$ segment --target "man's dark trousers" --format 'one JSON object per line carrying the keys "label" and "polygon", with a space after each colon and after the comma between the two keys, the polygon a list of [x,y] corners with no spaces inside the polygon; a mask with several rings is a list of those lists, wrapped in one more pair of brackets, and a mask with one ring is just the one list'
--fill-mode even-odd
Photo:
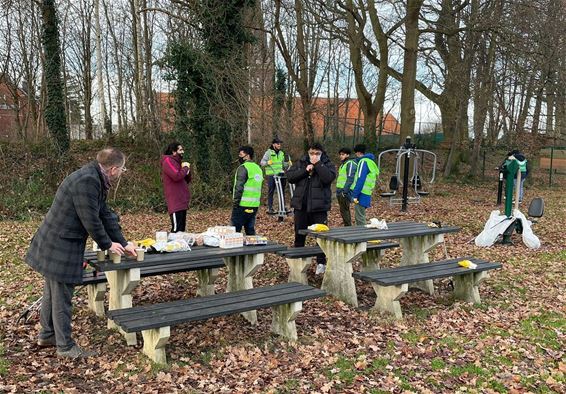
{"label": "man's dark trousers", "polygon": [[340,212],[343,222],[344,226],[351,226],[352,224],[350,208],[350,202],[349,197],[341,193],[337,194],[337,198],[339,205]]}
{"label": "man's dark trousers", "polygon": [[75,345],[72,335],[71,323],[72,317],[72,299],[74,292],[74,285],[55,281],[45,277],[45,282],[41,307],[40,316],[41,329],[38,338],[43,340],[55,336],[58,350],[62,352],[69,350]]}
{"label": "man's dark trousers", "polygon": [[[299,234],[298,230],[304,230],[310,225],[319,223],[320,224],[327,224],[328,211],[312,212],[309,213],[305,211],[295,209],[294,212],[295,239],[294,246],[297,247],[301,247],[305,246],[306,235],[302,234]],[[317,257],[317,264],[326,264],[326,260],[325,256]]]}

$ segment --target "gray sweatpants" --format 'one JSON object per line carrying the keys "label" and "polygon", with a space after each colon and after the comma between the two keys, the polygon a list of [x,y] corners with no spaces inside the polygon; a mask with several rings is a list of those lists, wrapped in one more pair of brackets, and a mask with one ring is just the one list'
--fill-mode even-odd
{"label": "gray sweatpants", "polygon": [[56,340],[57,348],[60,351],[66,351],[72,348],[76,344],[72,338],[72,330],[71,326],[72,314],[72,299],[74,292],[74,285],[55,281],[44,277],[45,282],[40,314],[40,319],[41,329],[39,335],[39,339],[48,339],[54,335]]}

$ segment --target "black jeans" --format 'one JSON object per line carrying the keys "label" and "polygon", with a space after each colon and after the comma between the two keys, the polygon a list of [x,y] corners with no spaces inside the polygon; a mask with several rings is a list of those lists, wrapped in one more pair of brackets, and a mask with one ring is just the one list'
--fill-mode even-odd
{"label": "black jeans", "polygon": [[[236,232],[240,232],[243,226],[244,227],[246,235],[255,235],[255,224],[257,211],[257,207],[252,208],[248,207],[243,207],[239,206],[237,207],[233,207],[231,218],[231,224],[236,227]],[[252,212],[245,212],[250,211]]]}
{"label": "black jeans", "polygon": [[338,194],[337,199],[339,204],[340,212],[343,222],[344,226],[351,226],[352,224],[350,208],[350,198],[342,194]]}
{"label": "black jeans", "polygon": [[[318,223],[323,224],[327,224],[328,211],[312,212],[307,212],[303,210],[294,209],[294,220],[295,236],[294,247],[301,247],[305,246],[306,235],[302,234],[299,234],[298,230],[304,230],[310,225]],[[317,257],[317,264],[326,264],[326,260],[325,256],[320,256],[322,257]]]}
{"label": "black jeans", "polygon": [[71,349],[76,344],[72,338],[72,330],[71,326],[72,314],[72,298],[74,294],[74,285],[60,282],[46,278],[45,279],[42,302],[41,301],[40,319],[41,329],[39,335],[39,339],[46,339],[55,336],[58,351],[66,351]]}
{"label": "black jeans", "polygon": [[186,220],[187,210],[181,210],[170,214],[171,226],[171,231],[169,231],[173,233],[180,232],[185,232],[186,228]]}

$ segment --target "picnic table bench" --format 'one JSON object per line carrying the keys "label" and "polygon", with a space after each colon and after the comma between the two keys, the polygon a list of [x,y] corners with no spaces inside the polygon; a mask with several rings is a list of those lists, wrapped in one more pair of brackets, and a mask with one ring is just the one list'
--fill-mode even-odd
{"label": "picnic table bench", "polygon": [[[409,221],[387,223],[388,229],[369,228],[365,226],[334,227],[328,231],[318,232],[310,230],[299,230],[300,233],[315,237],[318,244],[324,252],[327,258],[327,265],[322,284],[322,289],[353,306],[357,306],[358,302],[354,279],[352,275],[352,260],[367,250],[367,246],[376,240],[398,240],[402,252],[400,265],[404,266],[414,264],[421,264],[429,262],[428,252],[434,247],[444,242],[444,235],[459,231],[460,227],[452,226],[441,226]],[[416,287],[433,295],[434,290],[432,280],[413,282],[411,287]]]}
{"label": "picnic table bench", "polygon": [[[304,247],[296,247],[277,252],[278,255],[284,256],[289,267],[289,282],[296,282],[308,284],[307,271],[312,261],[312,257],[325,255],[320,246],[308,246]],[[386,249],[399,247],[399,244],[395,242],[386,242],[379,241],[375,242],[368,242],[366,250],[362,255],[362,271],[374,270],[379,268],[379,262],[383,256]]]}
{"label": "picnic table bench", "polygon": [[272,286],[262,287],[183,300],[116,310],[108,311],[108,317],[123,330],[128,333],[142,332],[143,340],[143,352],[154,361],[158,363],[166,363],[166,355],[165,348],[170,336],[170,327],[188,322],[208,319],[220,316],[236,314],[261,308],[272,307],[273,313],[271,331],[291,340],[297,340],[295,319],[301,310],[303,301],[324,296],[325,292],[310,286],[297,283],[286,283]]}
{"label": "picnic table bench", "polygon": [[[213,283],[210,278],[217,278],[219,268],[225,267],[224,260],[217,258],[192,261],[187,261],[164,263],[156,265],[149,265],[137,264],[141,265],[139,274],[140,278],[145,277],[193,271],[197,271],[198,284],[197,291],[197,295],[207,295],[214,292]],[[106,284],[108,280],[105,273],[86,269],[83,273],[83,280],[82,284],[87,286],[87,292],[88,306],[96,315],[101,317],[105,315],[104,304],[104,298],[106,291]],[[92,256],[85,254],[85,258]]]}
{"label": "picnic table bench", "polygon": [[[110,261],[92,261],[91,263],[98,271],[105,272],[109,282],[109,310],[123,309],[132,307],[132,290],[139,284],[141,267],[150,267],[167,264],[213,259],[222,259],[227,268],[227,292],[231,292],[253,288],[253,276],[264,262],[264,253],[274,253],[287,247],[269,241],[267,245],[246,246],[231,248],[195,247],[191,251],[155,254],[146,255],[144,261],[140,262],[123,257],[119,264],[115,264]],[[218,274],[218,269],[204,270],[200,295],[204,296],[214,294],[214,282]],[[120,329],[125,338],[128,345],[137,345],[136,335]],[[255,324],[257,317],[255,310],[242,312],[243,317]],[[108,328],[118,328],[112,319],[108,319]]]}
{"label": "picnic table bench", "polygon": [[[487,270],[497,269],[503,266],[499,263],[494,263],[471,257],[464,257],[433,262],[426,264],[419,264],[383,269],[371,272],[354,272],[352,277],[365,281],[371,282],[377,297],[374,309],[393,314],[397,318],[402,318],[402,314],[399,300],[408,290],[408,284],[419,281],[448,277],[452,277],[454,288],[454,297],[468,302],[480,303],[479,285],[487,276]],[[466,268],[459,266],[458,262],[465,259],[477,264],[477,268]]]}

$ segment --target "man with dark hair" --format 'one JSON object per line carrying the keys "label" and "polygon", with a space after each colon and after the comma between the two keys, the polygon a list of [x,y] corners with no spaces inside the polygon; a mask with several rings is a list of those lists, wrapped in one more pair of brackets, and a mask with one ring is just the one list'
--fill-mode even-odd
{"label": "man with dark hair", "polygon": [[[291,201],[291,205],[294,209],[295,238],[294,247],[301,247],[305,245],[306,235],[299,234],[299,230],[305,229],[310,225],[318,223],[327,224],[327,220],[328,212],[331,208],[331,185],[336,177],[336,169],[326,154],[321,144],[317,143],[311,143],[305,156],[293,164],[287,172],[287,176],[290,183],[295,185],[295,192]],[[316,274],[324,274],[326,261],[324,257],[317,257],[317,265]]]}
{"label": "man with dark hair", "polygon": [[238,158],[240,165],[236,171],[234,179],[233,194],[233,208],[231,218],[231,223],[239,233],[244,226],[246,235],[255,235],[255,222],[258,208],[260,204],[261,194],[261,189],[263,181],[263,174],[261,169],[257,164],[253,162],[254,152],[252,146],[243,146],[238,149]]}
{"label": "man with dark hair", "polygon": [[179,142],[173,142],[167,146],[161,159],[162,177],[164,193],[171,222],[171,233],[181,232],[186,231],[186,219],[187,211],[191,198],[191,192],[190,185],[192,181],[192,173],[189,162],[183,162],[184,148]]}
{"label": "man with dark hair", "polygon": [[136,253],[134,245],[126,240],[122,234],[118,216],[106,204],[107,193],[112,184],[126,171],[124,154],[115,148],[107,148],[97,153],[97,160],[89,163],[65,178],[58,189],[53,202],[44,220],[32,240],[25,259],[28,265],[43,276],[45,281],[40,314],[41,328],[37,344],[41,347],[57,346],[58,357],[77,358],[89,357],[94,354],[77,346],[72,338],[72,300],[75,284],[82,283],[85,244],[89,234],[102,250],[109,250],[120,255],[127,253],[135,257]]}
{"label": "man with dark hair", "polygon": [[[275,136],[270,147],[265,153],[260,161],[260,165],[265,168],[265,173],[267,177],[268,187],[267,203],[268,207],[268,214],[275,214],[273,207],[273,199],[275,188],[276,188],[274,176],[280,176],[284,175],[284,170],[288,169],[289,159],[281,149],[282,140]],[[285,187],[285,179],[281,178],[281,189],[284,193]],[[282,210],[284,207],[280,207]]]}
{"label": "man with dark hair", "polygon": [[339,150],[339,156],[341,163],[339,168],[337,181],[336,184],[336,193],[342,219],[344,226],[350,226],[352,225],[350,209],[350,189],[355,177],[357,166],[356,160],[350,158],[351,150],[348,148],[344,147]]}
{"label": "man with dark hair", "polygon": [[359,144],[354,147],[354,152],[357,158],[357,168],[353,182],[350,188],[352,201],[354,202],[355,221],[357,226],[366,225],[366,208],[371,207],[371,199],[373,190],[375,187],[379,173],[379,169],[375,161],[375,156],[370,153],[366,153],[366,146],[363,144]]}

